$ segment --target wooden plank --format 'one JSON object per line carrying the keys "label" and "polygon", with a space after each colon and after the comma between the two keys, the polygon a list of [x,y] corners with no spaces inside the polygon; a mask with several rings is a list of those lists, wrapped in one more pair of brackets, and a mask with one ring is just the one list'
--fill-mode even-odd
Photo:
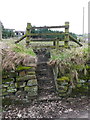
{"label": "wooden plank", "polygon": [[49,35],[47,36],[52,35],[64,35],[66,33],[30,33],[29,36],[40,36]]}
{"label": "wooden plank", "polygon": [[20,40],[15,41],[15,45],[16,44],[18,43],[26,37],[26,34],[19,39]]}
{"label": "wooden plank", "polygon": [[76,40],[78,39],[76,39],[71,35],[69,33],[70,40],[77,43],[78,45],[83,46],[81,43]]}
{"label": "wooden plank", "polygon": [[50,40],[40,39],[31,39],[31,41],[36,42],[46,42],[55,41],[51,39],[52,40],[48,39]]}
{"label": "wooden plank", "polygon": [[[31,41],[36,42],[37,41],[38,43],[38,41],[42,42],[46,42],[55,41],[58,39],[55,38],[56,39],[49,38],[51,39],[30,39]],[[61,41],[63,41],[63,38],[62,40],[60,39],[57,40]]]}
{"label": "wooden plank", "polygon": [[56,48],[56,46],[32,46],[33,50],[35,48]]}
{"label": "wooden plank", "polygon": [[62,26],[49,26],[37,27],[33,27],[30,29],[44,29],[57,28],[67,28],[69,27],[64,25]]}

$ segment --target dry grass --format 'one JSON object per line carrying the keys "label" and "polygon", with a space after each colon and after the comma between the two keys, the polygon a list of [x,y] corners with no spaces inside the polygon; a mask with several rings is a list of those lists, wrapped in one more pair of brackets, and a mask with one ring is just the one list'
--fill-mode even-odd
{"label": "dry grass", "polygon": [[[86,66],[85,65],[87,60],[88,62],[88,54],[89,56],[88,51],[88,45],[85,45],[82,47],[73,48],[69,49],[63,49],[59,51],[53,50],[51,52],[52,57],[49,63],[47,64],[52,65],[55,67],[56,65],[58,69],[57,72],[60,73],[61,78],[62,76],[69,77],[69,78],[72,82],[74,80],[78,81],[79,79],[78,80],[78,75],[80,71],[83,71],[84,76],[85,75],[87,74]],[[73,82],[72,83],[73,85]]]}
{"label": "dry grass", "polygon": [[[5,42],[0,42],[0,46],[1,44],[0,49],[0,54],[2,58],[2,69],[9,70],[13,70],[11,69],[15,70],[16,66],[20,65],[29,66],[31,64],[36,63],[36,57],[35,56],[31,56],[33,55],[28,53],[30,53],[29,49],[28,52],[24,51],[21,50],[25,48],[23,48],[19,46],[18,48],[18,46],[11,43],[8,44],[8,41],[7,43]],[[19,49],[19,51],[14,51],[18,49]]]}

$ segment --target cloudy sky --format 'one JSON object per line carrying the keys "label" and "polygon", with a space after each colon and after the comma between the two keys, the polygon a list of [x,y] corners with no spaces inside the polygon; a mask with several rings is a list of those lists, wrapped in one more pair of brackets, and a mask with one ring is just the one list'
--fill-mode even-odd
{"label": "cloudy sky", "polygon": [[90,0],[0,0],[0,21],[2,21],[4,25],[5,28],[9,28],[17,30],[25,30],[27,22],[29,22],[33,25],[37,26],[54,25],[64,25],[65,21],[69,21],[70,23],[70,32],[73,32],[78,34],[82,34],[83,29],[82,31],[83,17],[83,6],[85,9],[85,33],[89,32],[88,31],[88,1]]}

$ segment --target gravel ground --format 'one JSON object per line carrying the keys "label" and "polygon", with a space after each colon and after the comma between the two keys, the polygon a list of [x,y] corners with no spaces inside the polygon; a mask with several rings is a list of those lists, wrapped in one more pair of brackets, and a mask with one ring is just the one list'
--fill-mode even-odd
{"label": "gravel ground", "polygon": [[70,98],[64,98],[60,100],[50,101],[45,101],[41,102],[39,101],[34,101],[30,103],[26,104],[20,104],[18,105],[14,104],[7,106],[6,104],[4,107],[3,116],[4,120],[6,118],[88,118],[89,116],[89,114],[88,114],[90,110],[89,105],[90,107],[90,99],[88,97],[76,98],[72,98],[68,97]]}

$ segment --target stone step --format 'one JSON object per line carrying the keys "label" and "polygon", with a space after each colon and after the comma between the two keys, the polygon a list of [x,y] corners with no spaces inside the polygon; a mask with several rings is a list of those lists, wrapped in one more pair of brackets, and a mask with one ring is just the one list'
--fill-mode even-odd
{"label": "stone step", "polygon": [[48,65],[46,64],[47,65],[43,64],[41,65],[37,65],[37,68],[35,69],[48,69]]}
{"label": "stone step", "polygon": [[43,72],[41,71],[45,72],[48,70],[45,68],[43,69],[36,69],[36,72]]}
{"label": "stone step", "polygon": [[48,69],[44,69],[44,71],[42,68],[42,71],[37,70],[39,71],[37,71],[39,75],[40,74],[49,74],[47,70]]}
{"label": "stone step", "polygon": [[50,85],[48,86],[44,86],[40,87],[41,91],[42,89],[45,90],[56,89],[52,86]]}
{"label": "stone step", "polygon": [[46,98],[49,94],[50,97],[52,93],[56,94],[55,93],[54,89],[53,91],[44,91],[40,92],[39,90],[39,96],[42,97],[46,96]]}

